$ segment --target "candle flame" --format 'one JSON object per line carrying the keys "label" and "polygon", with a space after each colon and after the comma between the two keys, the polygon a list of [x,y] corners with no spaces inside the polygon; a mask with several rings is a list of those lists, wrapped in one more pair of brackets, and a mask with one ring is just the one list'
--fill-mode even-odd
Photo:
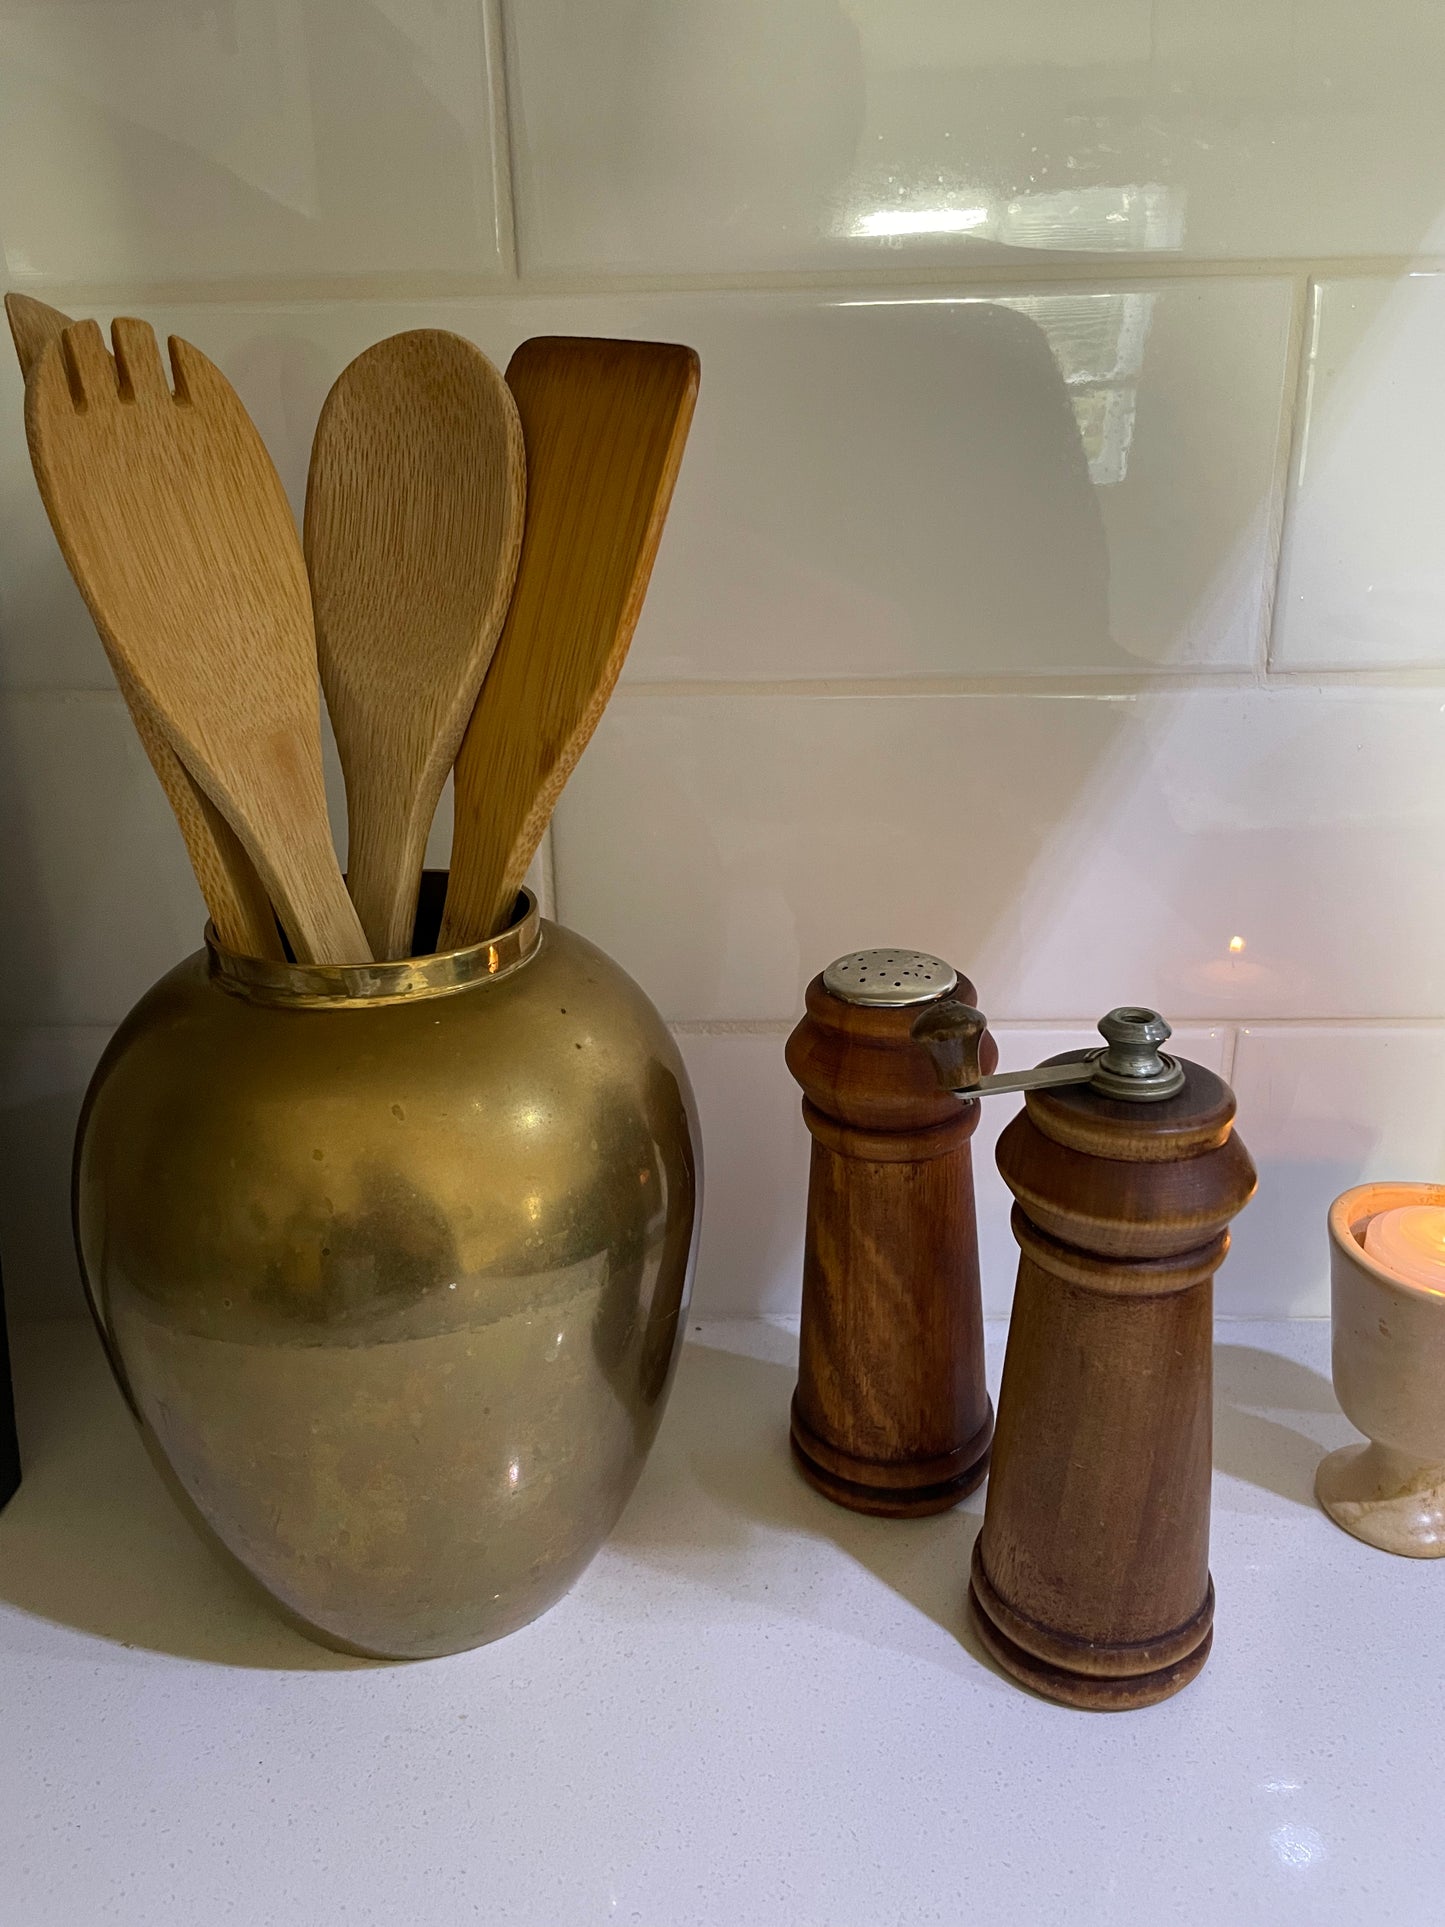
{"label": "candle flame", "polygon": [[1231,953],[1239,954],[1246,949],[1246,941],[1241,935],[1234,935],[1229,941],[1228,947]]}

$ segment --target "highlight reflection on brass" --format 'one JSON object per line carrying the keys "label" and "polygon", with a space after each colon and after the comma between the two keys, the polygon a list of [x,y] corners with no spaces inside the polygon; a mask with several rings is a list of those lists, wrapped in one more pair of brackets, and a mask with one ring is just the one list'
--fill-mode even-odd
{"label": "highlight reflection on brass", "polygon": [[122,1025],[94,1077],[76,1145],[76,1234],[95,1316],[113,1366],[152,1450],[194,1519],[305,1630],[328,1644],[379,1657],[422,1657],[473,1647],[528,1622],[567,1590],[608,1534],[635,1483],[660,1417],[680,1339],[696,1242],[698,1162],[692,1094],[670,1033],[635,983],[587,942],[539,919],[529,896],[523,917],[491,944],[394,966],[302,967],[233,958],[212,943],[159,981]]}

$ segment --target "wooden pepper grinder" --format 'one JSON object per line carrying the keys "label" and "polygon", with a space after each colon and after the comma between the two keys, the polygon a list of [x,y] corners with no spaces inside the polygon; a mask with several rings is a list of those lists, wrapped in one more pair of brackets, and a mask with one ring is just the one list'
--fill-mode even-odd
{"label": "wooden pepper grinder", "polygon": [[918,1030],[934,1049],[941,1078],[955,1091],[1027,1090],[1026,1107],[999,1139],[997,1163],[1016,1200],[1012,1226],[1022,1253],[1005,1362],[985,1519],[973,1555],[969,1598],[980,1635],[1000,1666],[1043,1695],[1082,1708],[1117,1709],[1148,1705],[1178,1691],[1202,1669],[1211,1644],[1214,1594],[1208,1567],[1212,1425],[1212,1280],[1229,1244],[1228,1224],[1255,1190],[1255,1168],[1232,1127],[1236,1101],[1224,1081],[1204,1067],[1161,1053],[1170,1028],[1154,1011],[1120,1008],[1100,1022],[1106,1049],[1069,1053],[1027,1072],[989,1079],[972,1056],[985,1019],[955,1003],[931,1011]]}
{"label": "wooden pepper grinder", "polygon": [[[798,1382],[790,1416],[792,1448],[804,1476],[829,1499],[859,1512],[910,1517],[945,1510],[977,1486],[987,1468],[993,1417],[986,1390],[970,1144],[980,1107],[940,1087],[929,1051],[910,1034],[920,1010],[956,996],[973,997],[972,987],[942,960],[909,950],[876,950],[840,958],[808,986],[805,1017],[788,1039],[785,1061],[804,1093],[803,1114],[812,1138]],[[989,1070],[998,1061],[994,1042],[981,1027],[973,1049]]]}

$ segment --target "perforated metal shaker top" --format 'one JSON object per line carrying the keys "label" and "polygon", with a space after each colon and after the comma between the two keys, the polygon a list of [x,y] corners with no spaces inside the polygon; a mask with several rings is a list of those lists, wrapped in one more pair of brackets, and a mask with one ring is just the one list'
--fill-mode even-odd
{"label": "perforated metal shaker top", "polygon": [[958,980],[956,971],[942,959],[915,950],[882,948],[851,953],[835,961],[823,973],[823,987],[841,1000],[860,1005],[895,1007],[930,1001],[953,992]]}

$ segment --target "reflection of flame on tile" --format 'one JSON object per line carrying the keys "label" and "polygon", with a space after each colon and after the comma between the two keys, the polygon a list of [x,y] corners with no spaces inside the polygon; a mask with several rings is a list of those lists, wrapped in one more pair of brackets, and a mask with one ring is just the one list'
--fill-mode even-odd
{"label": "reflection of flame on tile", "polygon": [[1261,991],[1267,988],[1278,990],[1282,982],[1279,973],[1261,964],[1244,960],[1236,954],[1194,967],[1188,974],[1190,984],[1202,990],[1228,992],[1236,1002],[1241,993]]}
{"label": "reflection of flame on tile", "polygon": [[[930,205],[857,206],[844,228],[852,237],[890,240],[961,233],[1014,248],[1049,248],[1085,251],[1178,250],[1184,239],[1184,200],[1177,190],[1155,183],[1087,186],[990,201],[973,186],[961,183],[935,191]],[[1043,327],[1067,385],[1094,485],[1114,486],[1126,480],[1136,407],[1136,394],[1155,298],[1149,291],[1103,291],[1077,295],[1009,298],[998,303],[1028,314]]]}
{"label": "reflection of flame on tile", "polygon": [[1125,386],[1074,389],[1071,396],[1075,418],[1089,467],[1091,481],[1097,486],[1115,485],[1126,480],[1129,452],[1132,440],[1136,401],[1135,386],[1131,383]]}
{"label": "reflection of flame on tile", "polygon": [[881,237],[969,232],[983,226],[988,220],[988,209],[980,207],[945,207],[917,209],[882,209],[860,216],[852,231],[858,237]]}
{"label": "reflection of flame on tile", "polygon": [[999,304],[1029,315],[1043,330],[1069,392],[1092,483],[1099,487],[1120,484],[1126,479],[1136,411],[1137,392],[1156,296],[1148,291],[1074,293],[1062,298],[1027,296],[1009,298]]}
{"label": "reflection of flame on tile", "polygon": [[991,231],[994,238],[1009,245],[1092,251],[1177,250],[1182,246],[1184,230],[1183,195],[1157,182],[1114,185],[1102,184],[1020,196],[1004,204]]}
{"label": "reflection of flame on tile", "polygon": [[1005,246],[1093,252],[1176,251],[1182,246],[1184,235],[1184,200],[1180,191],[1157,183],[1098,184],[989,200],[975,185],[960,181],[949,187],[940,178],[926,202],[910,203],[903,192],[893,205],[878,205],[880,180],[870,189],[857,179],[846,199],[852,206],[839,228],[857,238],[884,238],[968,232]]}

